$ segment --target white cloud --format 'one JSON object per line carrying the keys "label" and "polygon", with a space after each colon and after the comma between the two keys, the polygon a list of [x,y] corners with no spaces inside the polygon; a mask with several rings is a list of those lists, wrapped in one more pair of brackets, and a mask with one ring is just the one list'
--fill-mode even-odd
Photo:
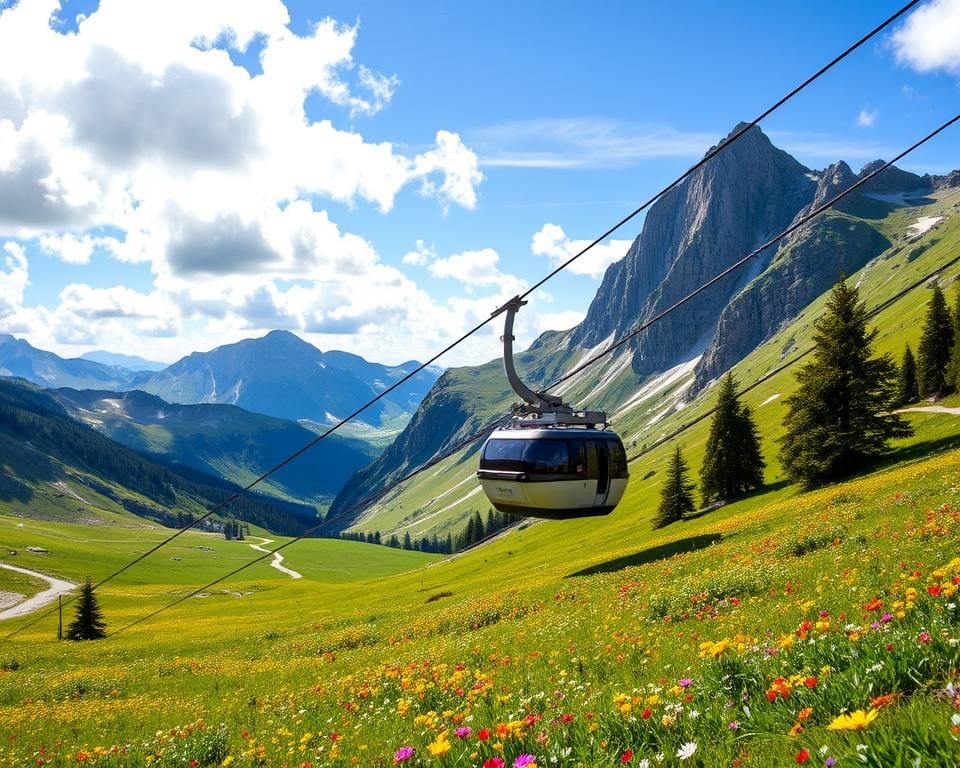
{"label": "white cloud", "polygon": [[437,257],[436,249],[432,246],[426,246],[423,240],[416,240],[415,249],[405,254],[402,258],[402,263],[415,266],[424,266]]}
{"label": "white cloud", "polygon": [[545,118],[511,122],[483,128],[470,137],[483,145],[481,165],[489,166],[563,168],[619,167],[632,165],[644,159],[662,157],[700,157],[720,136],[704,132],[682,132],[662,126],[624,124],[613,120],[585,118]]}
{"label": "white cloud", "polygon": [[[532,236],[531,250],[534,255],[548,257],[553,266],[558,266],[588,246],[591,240],[571,240],[559,225],[547,223]],[[625,256],[633,241],[626,240],[609,240],[596,245],[569,265],[568,270],[574,274],[587,275],[595,279],[601,278],[608,267]]]}
{"label": "white cloud", "polygon": [[99,237],[86,234],[78,235],[71,233],[66,233],[62,235],[46,235],[41,237],[39,241],[41,248],[46,252],[58,258],[65,263],[76,264],[88,264],[94,252],[99,249],[106,251],[112,255],[116,255],[123,246],[113,237]]}
{"label": "white cloud", "polygon": [[552,313],[538,313],[537,320],[540,332],[551,330],[568,330],[579,324],[585,318],[585,313],[581,311],[568,310]]}
{"label": "white cloud", "polygon": [[873,126],[878,115],[878,109],[869,110],[867,109],[862,109],[858,114],[856,120],[857,125],[861,127],[869,127]]}
{"label": "white cloud", "polygon": [[898,61],[920,72],[943,70],[960,75],[960,0],[933,0],[920,6],[892,36],[892,45]]}
{"label": "white cloud", "polygon": [[0,320],[4,320],[9,316],[21,308],[25,289],[28,282],[28,262],[23,247],[14,242],[6,242],[0,251],[3,267],[0,271]]}
{"label": "white cloud", "polygon": [[488,248],[480,250],[467,251],[436,260],[428,268],[435,277],[455,279],[467,285],[483,286],[498,285],[501,281],[501,274],[498,267],[499,255],[494,249]]}
{"label": "white cloud", "polygon": [[[59,32],[57,0],[23,0],[11,6],[0,3],[0,234],[34,244],[66,263],[84,265],[100,250],[123,262],[147,264],[155,277],[151,293],[74,284],[62,289],[58,306],[23,308],[27,271],[25,251],[15,242],[5,247],[7,271],[0,272],[8,327],[24,328],[51,348],[88,343],[138,351],[145,336],[166,360],[198,347],[193,338],[175,338],[182,331],[225,342],[262,328],[286,327],[335,339],[361,338],[384,353],[406,354],[399,339],[416,330],[422,340],[445,340],[462,325],[454,304],[438,305],[399,270],[385,265],[368,239],[341,229],[324,208],[328,202],[353,206],[364,203],[389,213],[404,188],[435,199],[444,213],[452,206],[474,209],[482,176],[475,153],[455,133],[437,128],[419,153],[406,152],[391,141],[369,141],[357,130],[337,127],[342,117],[372,116],[389,105],[400,83],[398,76],[376,72],[353,59],[359,28],[323,19],[301,34],[291,31],[289,14],[281,0],[204,0],[105,0],[70,33]],[[244,52],[256,39],[261,73],[253,74],[232,62],[227,49]],[[420,243],[405,263],[425,265],[437,256]],[[325,102],[318,119],[305,113],[305,100],[318,94]]]}

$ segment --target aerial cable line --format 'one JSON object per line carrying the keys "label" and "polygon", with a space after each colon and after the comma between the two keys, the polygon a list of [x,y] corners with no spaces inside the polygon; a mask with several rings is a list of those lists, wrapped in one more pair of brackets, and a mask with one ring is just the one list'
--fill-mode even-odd
{"label": "aerial cable line", "polygon": [[[922,0],[912,0],[843,51],[722,143],[708,151],[706,155],[669,184],[582,249],[558,266],[518,297],[525,298],[653,204],[683,181],[691,174],[732,145],[748,131],[914,7]],[[216,513],[294,460],[440,358],[486,326],[495,318],[507,310],[508,302],[433,356],[334,425],[189,524],[181,528],[121,568],[94,584],[94,590],[107,583],[189,530]],[[9,638],[55,612],[53,608],[4,638]]]}
{"label": "aerial cable line", "polygon": [[[960,119],[960,112],[886,163],[811,212],[726,269],[650,320],[632,331],[604,352],[594,356],[547,388],[554,386],[602,359],[605,355],[665,316],[747,262],[768,247],[820,215],[890,166],[932,139]],[[240,567],[113,632],[112,636],[155,616],[214,586],[330,524],[365,506],[443,460],[453,455],[468,445],[493,432],[512,417],[505,415],[442,453],[435,455],[425,463],[343,510],[332,518],[323,522]],[[873,310],[868,316],[872,316],[927,280],[929,276],[912,284]],[[813,350],[809,349],[768,375],[767,379],[808,354]],[[709,415],[704,413],[695,421],[679,430],[678,434]],[[958,257],[952,261],[940,266],[937,273],[960,259]],[[750,387],[759,386],[760,380]],[[642,453],[629,460],[636,460]]]}
{"label": "aerial cable line", "polygon": [[305,538],[320,530],[331,522],[338,520],[384,496],[392,490],[475,442],[495,431],[499,426],[509,420],[510,416],[502,417],[481,430],[462,440],[442,453],[436,454],[426,462],[343,510],[332,518],[321,523],[226,574],[186,594],[142,617],[133,621],[110,633],[107,637],[112,637],[165,611],[209,589]]}
{"label": "aerial cable line", "polygon": [[[680,176],[578,252],[559,265],[547,275],[519,296],[525,298],[579,258],[592,248],[614,233],[682,182],[689,176],[735,142],[773,112],[803,90],[809,85],[919,3],[921,0],[912,0],[834,58],[751,121],[745,124],[728,139],[712,149],[701,159]],[[502,307],[498,313],[503,311]]]}
{"label": "aerial cable line", "polygon": [[909,147],[826,202],[817,207],[760,246],[726,268],[715,276],[649,319],[638,324],[604,350],[587,359],[540,390],[541,394],[572,378],[611,353],[724,278],[741,268],[764,251],[805,225],[909,154],[941,133],[960,119],[960,112]]}

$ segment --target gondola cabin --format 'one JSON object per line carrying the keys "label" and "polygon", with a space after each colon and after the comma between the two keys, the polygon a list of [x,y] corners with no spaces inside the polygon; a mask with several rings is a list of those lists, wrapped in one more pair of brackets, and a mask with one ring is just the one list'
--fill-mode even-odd
{"label": "gondola cabin", "polygon": [[579,428],[524,428],[495,430],[483,446],[477,475],[485,494],[497,510],[519,516],[553,519],[565,519],[605,515],[611,513],[624,494],[628,478],[626,454],[620,438],[611,431]]}

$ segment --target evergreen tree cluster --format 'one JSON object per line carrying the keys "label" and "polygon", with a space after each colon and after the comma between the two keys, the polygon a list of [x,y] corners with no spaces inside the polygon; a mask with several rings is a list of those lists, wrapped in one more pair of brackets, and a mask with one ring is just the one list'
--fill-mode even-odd
{"label": "evergreen tree cluster", "polygon": [[516,523],[518,519],[504,513],[489,509],[485,521],[480,512],[475,510],[464,527],[456,534],[449,533],[444,537],[433,536],[414,539],[407,531],[401,539],[396,533],[384,541],[379,530],[372,533],[344,531],[339,534],[340,538],[372,544],[379,544],[400,549],[440,554],[455,554],[479,543],[487,537],[507,528]]}
{"label": "evergreen tree cluster", "polygon": [[249,526],[236,519],[229,519],[223,525],[223,531],[225,539],[243,541],[249,531]]}
{"label": "evergreen tree cluster", "polygon": [[[828,298],[825,314],[815,323],[813,359],[796,374],[798,388],[786,401],[785,433],[780,439],[780,464],[789,478],[809,486],[841,477],[888,451],[890,440],[912,434],[910,426],[895,411],[897,406],[960,384],[960,290],[952,318],[941,290],[935,287],[916,360],[907,346],[900,369],[888,355],[873,357],[871,349],[878,332],[867,327],[867,313],[856,288],[848,287],[842,275]],[[730,499],[762,485],[764,464],[759,441],[749,409],[738,405],[735,379],[729,374],[721,383],[701,473],[701,493],[704,503]],[[668,466],[654,523],[656,529],[680,520],[694,511],[693,484],[687,481],[688,468],[678,445]]]}

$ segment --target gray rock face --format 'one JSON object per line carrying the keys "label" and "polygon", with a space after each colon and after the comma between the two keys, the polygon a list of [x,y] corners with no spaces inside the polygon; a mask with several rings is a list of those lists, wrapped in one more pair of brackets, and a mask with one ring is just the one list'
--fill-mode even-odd
{"label": "gray rock face", "polygon": [[793,238],[779,252],[768,270],[732,299],[721,314],[713,340],[697,365],[690,396],[700,391],[712,380],[717,378],[802,311],[805,306],[829,289],[841,274],[850,274],[860,269],[872,258],[891,245],[881,234],[861,220],[830,211],[822,215],[796,232]]}
{"label": "gray rock face", "polygon": [[960,187],[960,170],[954,170],[947,174],[942,176],[934,176],[930,177],[933,188],[938,191],[949,188]]}
{"label": "gray rock face", "polygon": [[[801,208],[810,202],[817,188],[810,171],[783,151],[776,149],[758,128],[752,128],[733,145],[660,199],[649,211],[642,231],[624,259],[609,269],[583,323],[572,333],[571,346],[593,347],[614,333],[619,336],[637,324],[654,317],[698,285],[706,281],[787,226]],[[633,369],[640,376],[663,371],[712,331],[723,308],[742,285],[744,276],[734,273],[632,341]]]}

